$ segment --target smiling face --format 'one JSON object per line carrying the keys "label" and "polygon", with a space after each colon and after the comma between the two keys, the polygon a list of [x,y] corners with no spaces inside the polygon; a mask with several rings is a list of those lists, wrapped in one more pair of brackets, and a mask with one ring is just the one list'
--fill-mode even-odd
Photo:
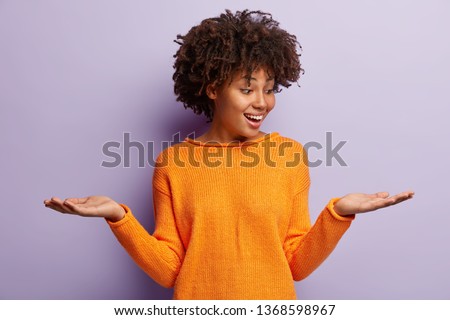
{"label": "smiling face", "polygon": [[211,86],[207,88],[208,97],[214,102],[214,113],[211,127],[208,131],[200,140],[209,141],[214,141],[225,143],[238,140],[242,142],[255,139],[260,137],[265,134],[260,131],[260,127],[265,118],[274,107],[275,103],[274,89],[274,79],[268,75],[264,68],[259,68],[252,73],[250,77],[238,72],[236,72],[231,82],[227,81],[217,89]]}

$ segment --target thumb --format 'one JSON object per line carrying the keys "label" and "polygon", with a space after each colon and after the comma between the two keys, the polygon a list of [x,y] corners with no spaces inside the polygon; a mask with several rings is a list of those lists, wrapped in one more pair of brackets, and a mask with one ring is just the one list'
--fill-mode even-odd
{"label": "thumb", "polygon": [[64,203],[68,202],[72,204],[82,204],[86,202],[88,198],[86,197],[82,198],[66,198],[64,202]]}
{"label": "thumb", "polygon": [[98,211],[97,207],[89,206],[84,205],[83,203],[79,204],[72,203],[71,201],[67,200],[64,203],[72,212],[82,216],[94,216],[98,215]]}
{"label": "thumb", "polygon": [[389,197],[389,193],[387,192],[377,192],[375,195],[375,197],[381,198],[385,198]]}

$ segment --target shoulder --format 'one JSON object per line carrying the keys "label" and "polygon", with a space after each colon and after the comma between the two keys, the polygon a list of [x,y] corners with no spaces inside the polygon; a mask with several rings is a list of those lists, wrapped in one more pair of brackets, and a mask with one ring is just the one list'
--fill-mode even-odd
{"label": "shoulder", "polygon": [[183,142],[177,143],[170,146],[162,150],[157,157],[155,163],[155,169],[158,168],[168,168],[179,160],[180,155],[182,155],[189,146],[184,140]]}
{"label": "shoulder", "polygon": [[171,179],[175,176],[180,173],[179,169],[185,168],[185,163],[183,160],[183,154],[187,152],[182,150],[188,147],[185,142],[181,142],[170,146],[162,150],[156,158],[155,161],[153,175],[153,186],[157,189],[166,194],[170,194],[171,186]]}
{"label": "shoulder", "polygon": [[275,133],[271,135],[270,140],[271,141],[275,142],[274,147],[275,145],[279,155],[284,156],[293,156],[297,155],[302,157],[306,157],[306,153],[302,143],[292,138],[287,137],[281,135],[277,133]]}
{"label": "shoulder", "polygon": [[292,186],[292,190],[296,193],[307,188],[310,183],[308,160],[307,154],[301,143],[295,139],[276,134],[271,139],[275,142],[274,146],[275,146],[274,150],[278,159],[278,166],[282,168],[289,176],[290,185]]}

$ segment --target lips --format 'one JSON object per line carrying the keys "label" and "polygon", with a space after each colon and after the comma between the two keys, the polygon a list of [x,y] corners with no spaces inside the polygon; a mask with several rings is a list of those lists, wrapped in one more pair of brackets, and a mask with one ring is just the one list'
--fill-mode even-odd
{"label": "lips", "polygon": [[251,121],[258,122],[259,122],[263,119],[263,115],[256,115],[245,113],[244,116]]}
{"label": "lips", "polygon": [[247,120],[247,122],[251,129],[258,130],[262,123],[264,116],[265,115],[258,115],[254,114],[244,113],[244,115]]}

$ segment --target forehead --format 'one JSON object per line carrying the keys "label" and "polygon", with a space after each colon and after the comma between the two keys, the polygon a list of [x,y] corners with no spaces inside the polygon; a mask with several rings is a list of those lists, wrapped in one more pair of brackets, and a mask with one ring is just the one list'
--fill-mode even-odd
{"label": "forehead", "polygon": [[266,68],[261,67],[256,69],[250,74],[244,70],[239,70],[235,72],[234,72],[232,81],[248,81],[246,82],[255,81],[261,81],[268,82],[274,80],[274,76],[272,72],[267,68]]}

